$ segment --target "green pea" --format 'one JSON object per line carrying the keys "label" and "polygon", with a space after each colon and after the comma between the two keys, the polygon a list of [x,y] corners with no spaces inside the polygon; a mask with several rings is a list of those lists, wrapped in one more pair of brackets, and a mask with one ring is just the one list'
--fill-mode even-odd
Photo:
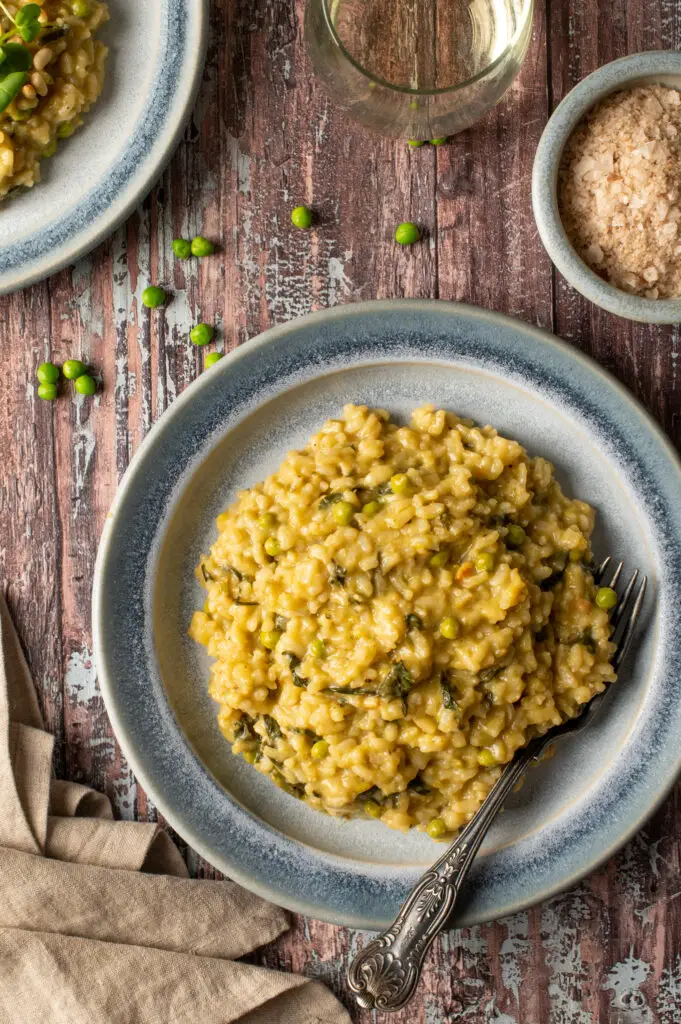
{"label": "green pea", "polygon": [[206,355],[204,362],[205,369],[209,369],[218,363],[222,359],[222,354],[218,352],[213,352]]}
{"label": "green pea", "polygon": [[304,205],[301,205],[294,208],[291,213],[291,220],[294,226],[302,230],[307,230],[312,226],[313,220],[313,211]]}
{"label": "green pea", "polygon": [[274,537],[268,537],[264,543],[264,551],[271,557],[275,557],[281,553],[281,543]]}
{"label": "green pea", "polygon": [[56,154],[58,147],[58,142],[55,137],[42,151],[42,156],[47,159],[50,158]]}
{"label": "green pea", "polygon": [[438,137],[430,140],[431,145],[438,146],[444,145],[448,141],[448,137]]}
{"label": "green pea", "polygon": [[409,480],[406,474],[395,474],[390,480],[390,486],[393,492],[394,493],[404,495],[409,491]]}
{"label": "green pea", "polygon": [[73,15],[80,18],[86,18],[90,16],[91,12],[91,7],[88,0],[71,0],[71,7]]}
{"label": "green pea", "polygon": [[443,568],[447,564],[449,557],[449,552],[446,550],[442,550],[432,555],[429,561],[429,565],[434,568]]}
{"label": "green pea", "polygon": [[480,765],[486,767],[492,767],[498,764],[497,760],[493,752],[488,749],[481,749],[477,755],[477,760]]}
{"label": "green pea", "polygon": [[314,759],[322,759],[327,756],[329,749],[329,744],[325,739],[321,739],[313,744],[310,753]]}
{"label": "green pea", "polygon": [[417,243],[420,239],[420,232],[418,226],[412,222],[401,222],[398,226],[395,232],[395,240],[402,245],[409,245]]}
{"label": "green pea", "polygon": [[368,519],[372,518],[379,512],[381,507],[380,502],[376,501],[372,501],[367,503],[363,506],[362,511],[363,515]]}
{"label": "green pea", "polygon": [[36,372],[38,380],[41,384],[56,384],[60,375],[60,371],[58,366],[51,362],[45,362],[39,366]]}
{"label": "green pea", "polygon": [[322,639],[317,638],[310,643],[309,648],[310,653],[314,658],[321,659],[325,657],[326,653],[326,647]]}
{"label": "green pea", "polygon": [[352,504],[346,501],[339,501],[332,505],[332,513],[333,517],[339,525],[349,525],[354,515],[355,510]]}
{"label": "green pea", "polygon": [[276,525],[277,520],[274,514],[266,511],[259,516],[256,522],[259,528],[264,531],[271,531]]}
{"label": "green pea", "polygon": [[145,307],[152,309],[157,308],[163,305],[166,300],[166,293],[163,288],[156,286],[149,286],[142,292],[142,302]]}
{"label": "green pea", "polygon": [[77,120],[75,119],[71,121],[62,123],[58,126],[56,134],[58,139],[65,139],[71,137],[77,129],[78,125]]}
{"label": "green pea", "polygon": [[75,389],[80,395],[90,396],[94,395],[96,391],[96,382],[90,375],[85,374],[78,377],[75,381]]}
{"label": "green pea", "polygon": [[270,630],[260,632],[260,640],[263,647],[270,650],[275,648],[281,636],[281,632],[277,630]]}
{"label": "green pea", "polygon": [[380,805],[374,800],[366,800],[363,805],[363,810],[366,815],[372,818],[380,818],[382,811]]}
{"label": "green pea", "polygon": [[512,524],[508,527],[506,539],[508,545],[514,547],[521,547],[526,538],[525,530],[520,526],[516,524]]}
{"label": "green pea", "polygon": [[451,617],[446,617],[442,619],[440,626],[440,632],[443,637],[451,640],[456,638],[458,631],[458,625],[455,619]]}
{"label": "green pea", "polygon": [[475,558],[475,569],[480,572],[490,572],[494,566],[494,556],[489,552],[482,552]]}
{"label": "green pea", "polygon": [[206,323],[199,323],[190,331],[190,341],[196,346],[204,346],[210,343],[214,335],[214,328],[210,325]]}
{"label": "green pea", "polygon": [[415,139],[409,139],[408,142],[408,146],[413,149],[414,148],[418,148],[424,145],[424,141]]}
{"label": "green pea", "polygon": [[419,103],[417,99],[414,99],[410,101],[409,106],[410,109],[415,110],[419,108]]}
{"label": "green pea", "polygon": [[180,259],[188,259],[192,253],[192,249],[191,242],[182,238],[173,239],[172,246],[174,254]]}
{"label": "green pea", "polygon": [[215,252],[215,248],[214,244],[203,236],[197,236],[191,240],[191,253],[195,256],[200,258],[210,256]]}
{"label": "green pea", "polygon": [[430,820],[426,827],[427,834],[433,839],[441,838],[447,831],[447,827],[444,821],[440,818],[435,818]]}
{"label": "green pea", "polygon": [[38,396],[40,398],[47,401],[51,401],[57,398],[57,388],[56,384],[45,383],[47,384],[40,384],[37,390]]}
{"label": "green pea", "polygon": [[65,362],[62,367],[62,371],[66,379],[71,380],[75,380],[87,373],[87,367],[81,360],[71,359]]}
{"label": "green pea", "polygon": [[609,610],[615,607],[618,601],[618,597],[616,592],[613,588],[607,587],[603,587],[598,589],[595,600],[597,606],[602,609]]}

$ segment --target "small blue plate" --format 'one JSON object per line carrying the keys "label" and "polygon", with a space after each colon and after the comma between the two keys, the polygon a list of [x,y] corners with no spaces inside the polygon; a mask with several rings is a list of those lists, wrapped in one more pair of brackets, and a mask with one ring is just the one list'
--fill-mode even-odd
{"label": "small blue plate", "polygon": [[278,327],[239,348],[187,389],[149,434],[127,472],[107,523],[98,556],[93,603],[96,656],[101,686],[114,730],[137,776],[172,826],[212,864],[259,894],[289,908],[335,922],[377,929],[391,920],[414,882],[443,849],[421,834],[399,834],[371,821],[341,822],[308,809],[232,755],[216,724],[217,708],[207,696],[208,658],[186,635],[192,612],[204,599],[193,569],[216,535],[214,518],[242,489],[261,479],[348,401],[384,407],[401,418],[427,401],[490,424],[555,463],[563,488],[598,507],[595,551],[620,556],[649,575],[651,584],[637,644],[597,721],[584,733],[561,742],[553,759],[533,770],[494,827],[471,875],[457,921],[465,925],[514,912],[571,884],[607,858],[638,829],[666,794],[681,766],[681,472],[677,456],[654,422],[620,385],[581,353],[543,332],[506,317],[462,305],[419,301],[392,301],[336,308]]}
{"label": "small blue plate", "polygon": [[41,162],[42,181],[24,193],[0,202],[0,294],[8,293],[48,276],[82,256],[114,231],[153,186],[178,143],[198,90],[203,66],[207,28],[208,0],[108,0],[110,19],[97,35],[109,48],[103,93],[85,117],[83,127],[61,144],[55,157]]}

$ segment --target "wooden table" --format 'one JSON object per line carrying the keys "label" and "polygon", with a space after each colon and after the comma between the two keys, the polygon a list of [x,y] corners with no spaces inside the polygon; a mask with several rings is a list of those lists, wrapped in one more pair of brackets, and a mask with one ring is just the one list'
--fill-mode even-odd
{"label": "wooden table", "polygon": [[[530,208],[530,173],[535,147],[550,110],[579,79],[600,65],[629,52],[681,46],[681,0],[539,0],[530,52],[513,89],[490,116],[446,147],[410,151],[405,145],[371,136],[333,110],[311,76],[301,39],[304,0],[215,0],[208,63],[198,104],[182,144],[157,189],[113,237],[73,268],[0,303],[0,571],[34,671],[47,720],[57,735],[57,773],[107,791],[123,817],[155,818],[157,814],[125,763],[108,723],[91,657],[90,595],[96,547],[106,513],[129,459],[153,422],[201,370],[201,354],[188,343],[188,328],[199,320],[216,322],[227,350],[275,324],[334,303],[407,295],[467,301],[512,314],[553,331],[593,355],[619,377],[653,413],[678,445],[681,436],[680,330],[629,324],[601,312],[575,294],[553,270],[539,240]],[[502,922],[446,934],[437,944],[415,1003],[390,1019],[403,1024],[440,1024],[455,1020],[501,1024],[674,1024],[681,1019],[681,910],[678,843],[681,823],[678,789],[638,836],[605,867],[566,894]],[[321,978],[351,1007],[344,971],[361,938],[347,930],[298,917],[288,935],[253,957],[256,962]],[[52,405],[35,398],[34,369],[47,356],[59,361],[79,355],[100,369],[104,387],[96,400],[64,398]],[[172,259],[171,239],[200,232],[221,242],[222,252],[214,258],[185,264]],[[152,279],[175,292],[171,306],[152,315],[140,305],[141,291]],[[406,218],[426,226],[427,241],[404,251],[392,241],[395,225]],[[323,225],[311,234],[289,227],[289,210],[304,201],[320,212]],[[213,876],[211,868],[188,850],[193,872]]]}

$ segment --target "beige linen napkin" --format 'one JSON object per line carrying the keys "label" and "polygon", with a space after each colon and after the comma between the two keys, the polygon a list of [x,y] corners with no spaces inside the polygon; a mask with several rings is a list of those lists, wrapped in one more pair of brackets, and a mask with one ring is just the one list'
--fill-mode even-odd
{"label": "beige linen napkin", "polygon": [[229,882],[189,880],[183,858],[166,833],[154,824],[114,821],[109,799],[85,787],[51,778],[53,737],[44,731],[40,709],[20,645],[0,591],[0,1024],[230,1024],[350,1024],[349,1015],[320,983],[233,961],[284,932],[288,926],[284,912]]}

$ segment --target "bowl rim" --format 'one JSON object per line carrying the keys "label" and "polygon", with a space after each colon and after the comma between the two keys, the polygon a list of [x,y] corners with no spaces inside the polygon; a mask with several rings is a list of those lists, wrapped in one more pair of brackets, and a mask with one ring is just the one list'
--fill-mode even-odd
{"label": "bowl rim", "polygon": [[640,52],[623,57],[602,66],[574,86],[558,105],[546,124],[537,148],[533,165],[531,189],[533,212],[541,240],[552,262],[571,286],[596,305],[619,316],[644,323],[673,324],[681,322],[681,297],[670,299],[649,299],[630,294],[610,284],[593,271],[576,252],[563,225],[558,207],[557,188],[559,167],[565,145],[583,116],[606,96],[619,89],[642,80],[678,76],[681,90],[681,52],[666,50]]}

